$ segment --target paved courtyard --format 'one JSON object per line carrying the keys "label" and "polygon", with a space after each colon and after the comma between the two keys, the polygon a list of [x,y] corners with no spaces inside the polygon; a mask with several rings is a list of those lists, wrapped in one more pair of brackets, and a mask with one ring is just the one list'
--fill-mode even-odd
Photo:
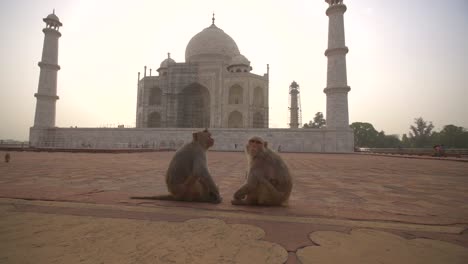
{"label": "paved courtyard", "polygon": [[352,154],[305,154],[281,153],[294,175],[294,187],[288,207],[258,207],[232,206],[230,202],[233,192],[244,182],[246,161],[243,153],[210,151],[208,155],[208,165],[223,197],[223,202],[217,205],[179,202],[130,200],[128,196],[165,194],[164,174],[173,152],[128,153],[122,154],[22,152],[11,152],[11,163],[0,162],[0,263],[302,263],[467,263],[468,257],[468,162]]}

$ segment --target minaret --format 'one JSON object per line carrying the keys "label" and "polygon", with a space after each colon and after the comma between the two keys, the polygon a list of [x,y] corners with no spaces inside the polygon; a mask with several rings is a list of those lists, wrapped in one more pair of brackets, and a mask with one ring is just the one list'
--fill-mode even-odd
{"label": "minaret", "polygon": [[329,5],[326,14],[329,18],[328,49],[324,52],[328,59],[327,74],[327,87],[323,90],[327,97],[326,122],[327,129],[349,129],[348,104],[347,95],[351,88],[347,85],[346,54],[348,53],[348,49],[345,45],[344,20],[343,15],[347,9],[342,0],[325,0]]}
{"label": "minaret", "polygon": [[34,127],[55,127],[56,107],[56,102],[59,98],[57,95],[57,71],[61,69],[58,63],[58,40],[61,35],[58,28],[62,26],[62,24],[54,12],[42,20],[46,23],[46,27],[43,29],[44,35],[44,40],[42,58],[38,65],[40,68],[40,72],[38,88],[38,92],[34,95],[37,99],[34,123]]}
{"label": "minaret", "polygon": [[300,114],[300,105],[299,90],[299,86],[294,80],[289,87],[290,101],[290,108],[289,106],[290,114],[290,122],[289,124],[290,128],[298,128],[301,121]]}

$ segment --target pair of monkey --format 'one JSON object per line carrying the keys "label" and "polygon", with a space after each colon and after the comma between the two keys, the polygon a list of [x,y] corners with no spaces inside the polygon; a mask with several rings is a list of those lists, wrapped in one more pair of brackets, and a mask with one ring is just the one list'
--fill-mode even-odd
{"label": "pair of monkey", "polygon": [[[166,175],[166,182],[168,190],[170,194],[157,196],[143,197],[130,197],[136,199],[174,200],[179,201],[219,203],[223,200],[220,193],[209,172],[207,167],[206,152],[210,147],[214,145],[214,140],[209,131],[206,129],[203,131],[193,133],[193,140],[179,149],[175,154],[170,163]],[[234,205],[255,205],[276,206],[285,204],[288,200],[292,189],[292,179],[288,168],[285,163],[278,154],[269,149],[266,141],[259,137],[252,137],[248,142],[245,148],[248,162],[247,170],[247,181],[234,194],[233,200],[230,202]]]}

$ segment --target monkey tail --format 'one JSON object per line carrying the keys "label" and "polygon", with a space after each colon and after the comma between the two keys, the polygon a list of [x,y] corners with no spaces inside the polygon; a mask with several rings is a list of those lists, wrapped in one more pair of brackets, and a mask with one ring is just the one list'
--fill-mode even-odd
{"label": "monkey tail", "polygon": [[153,200],[163,200],[176,201],[179,199],[176,199],[173,195],[169,194],[165,195],[149,196],[133,196],[129,197],[132,199],[136,199]]}

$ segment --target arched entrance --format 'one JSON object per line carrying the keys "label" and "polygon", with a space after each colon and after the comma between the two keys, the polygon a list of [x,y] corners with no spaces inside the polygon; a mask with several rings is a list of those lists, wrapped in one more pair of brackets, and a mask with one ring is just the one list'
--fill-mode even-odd
{"label": "arched entrance", "polygon": [[148,117],[148,121],[147,123],[149,128],[154,128],[161,127],[161,115],[157,112],[152,112]]}
{"label": "arched entrance", "polygon": [[155,87],[150,90],[149,105],[161,105],[162,90],[158,87]]}
{"label": "arched entrance", "polygon": [[179,127],[187,127],[206,128],[210,127],[210,95],[208,89],[201,85],[197,83],[193,83],[185,88],[182,93],[179,108]]}
{"label": "arched entrance", "polygon": [[260,106],[258,107],[264,106],[264,98],[262,88],[258,87],[257,86],[254,90],[253,105],[256,106]]}
{"label": "arched entrance", "polygon": [[228,98],[229,104],[243,104],[243,88],[240,86],[236,84],[229,89],[229,100]]}
{"label": "arched entrance", "polygon": [[228,123],[228,128],[242,128],[243,126],[243,118],[241,113],[237,111],[234,111],[229,114]]}
{"label": "arched entrance", "polygon": [[260,112],[256,112],[255,114],[254,112],[253,119],[253,128],[264,128],[264,120],[263,116]]}

